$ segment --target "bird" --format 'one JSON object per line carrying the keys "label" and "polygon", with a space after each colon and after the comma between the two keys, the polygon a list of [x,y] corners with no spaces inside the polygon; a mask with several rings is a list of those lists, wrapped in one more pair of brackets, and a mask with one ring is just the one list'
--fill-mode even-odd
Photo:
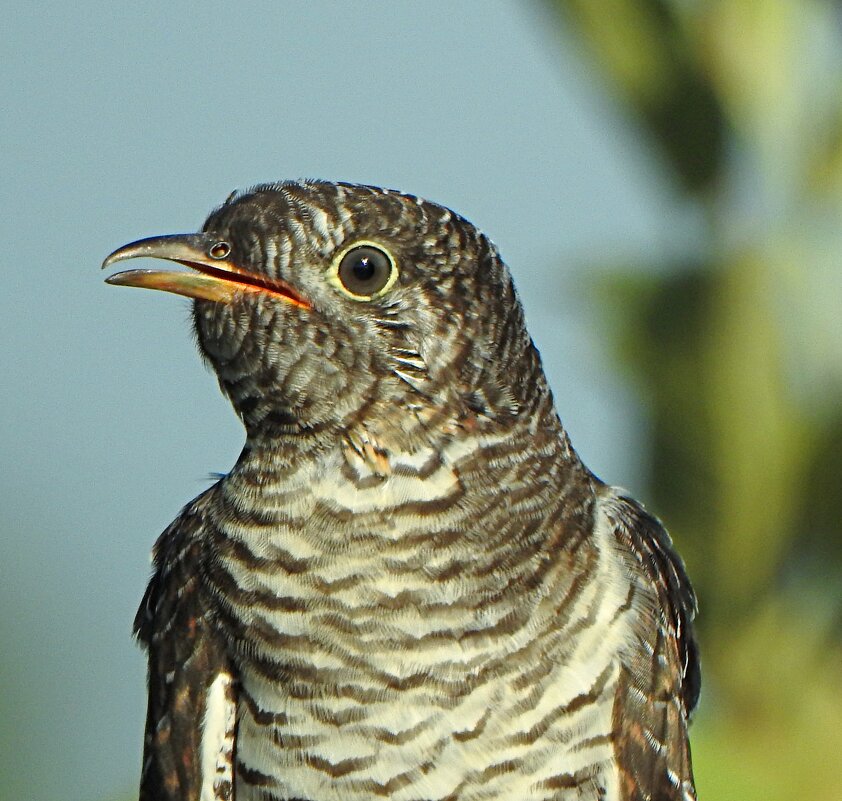
{"label": "bird", "polygon": [[148,656],[148,701],[140,801],[451,801],[568,799],[614,801],[689,801],[696,798],[687,729],[700,692],[699,654],[693,626],[698,603],[685,569],[663,524],[625,491],[602,481],[583,464],[561,422],[508,268],[490,239],[455,211],[413,195],[363,184],[290,179],[235,192],[208,217],[200,232],[143,238],[111,252],[102,267],[137,258],[164,259],[186,268],[130,269],[105,278],[110,284],[162,290],[191,298],[197,346],[243,424],[246,443],[231,470],[184,508],[153,546],[153,571],[133,627]]}

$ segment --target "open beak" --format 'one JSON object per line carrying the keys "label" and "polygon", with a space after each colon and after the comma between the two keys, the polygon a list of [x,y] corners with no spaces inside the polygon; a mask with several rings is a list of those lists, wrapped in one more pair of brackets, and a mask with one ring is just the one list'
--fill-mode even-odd
{"label": "open beak", "polygon": [[132,242],[112,252],[102,263],[103,270],[123,260],[138,258],[157,258],[169,260],[190,268],[196,272],[182,272],[158,270],[131,270],[114,274],[104,280],[110,284],[156,289],[194,298],[218,302],[230,302],[241,293],[268,293],[301,308],[309,309],[312,305],[284,281],[248,272],[230,259],[231,245],[210,233],[193,233],[153,237]]}

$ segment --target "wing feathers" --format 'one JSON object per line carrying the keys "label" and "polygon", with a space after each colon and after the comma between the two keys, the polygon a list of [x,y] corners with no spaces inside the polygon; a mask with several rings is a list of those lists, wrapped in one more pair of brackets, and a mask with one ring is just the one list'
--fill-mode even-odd
{"label": "wing feathers", "polygon": [[[225,754],[230,760],[233,749],[233,680],[226,649],[211,620],[210,608],[199,580],[203,558],[202,509],[207,497],[207,492],[184,510],[162,535],[155,547],[155,569],[135,621],[135,634],[148,651],[148,682],[149,696],[140,792],[140,801],[183,801],[187,799],[225,799],[230,797],[231,767],[225,764]],[[209,732],[211,738],[203,740],[203,731]]]}
{"label": "wing feathers", "polygon": [[696,598],[680,558],[673,549],[671,539],[661,523],[632,499],[625,496],[613,495],[606,500],[606,513],[613,526],[616,542],[629,561],[630,576],[643,576],[652,600],[642,611],[636,650],[622,667],[614,708],[615,751],[620,771],[624,801],[694,801],[695,795],[687,730],[689,717],[698,700],[700,683],[698,651],[692,625],[696,610]]}

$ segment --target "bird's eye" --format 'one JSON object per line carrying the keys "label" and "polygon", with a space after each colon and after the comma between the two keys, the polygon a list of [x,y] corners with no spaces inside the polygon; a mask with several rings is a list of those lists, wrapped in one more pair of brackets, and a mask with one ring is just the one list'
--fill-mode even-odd
{"label": "bird's eye", "polygon": [[226,241],[219,241],[212,245],[207,254],[212,258],[217,260],[226,258],[231,253],[231,247]]}
{"label": "bird's eye", "polygon": [[397,268],[394,260],[390,253],[380,246],[366,242],[356,244],[343,251],[334,262],[331,280],[343,293],[355,300],[369,300],[385,293],[394,283],[397,278]]}

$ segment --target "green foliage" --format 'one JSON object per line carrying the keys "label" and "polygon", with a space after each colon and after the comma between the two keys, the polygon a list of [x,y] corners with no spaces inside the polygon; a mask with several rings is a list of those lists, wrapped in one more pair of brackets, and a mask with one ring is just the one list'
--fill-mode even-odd
{"label": "green foliage", "polygon": [[833,4],[807,0],[709,0],[697,3],[663,0],[559,0],[552,4],[578,32],[613,92],[640,121],[641,130],[686,199],[707,223],[704,247],[688,249],[682,263],[662,264],[656,276],[618,264],[610,278],[595,286],[619,361],[646,396],[652,421],[651,497],[674,535],[699,592],[704,680],[703,702],[692,738],[700,798],[769,801],[799,798],[842,799],[842,453],[842,225],[842,31]]}

